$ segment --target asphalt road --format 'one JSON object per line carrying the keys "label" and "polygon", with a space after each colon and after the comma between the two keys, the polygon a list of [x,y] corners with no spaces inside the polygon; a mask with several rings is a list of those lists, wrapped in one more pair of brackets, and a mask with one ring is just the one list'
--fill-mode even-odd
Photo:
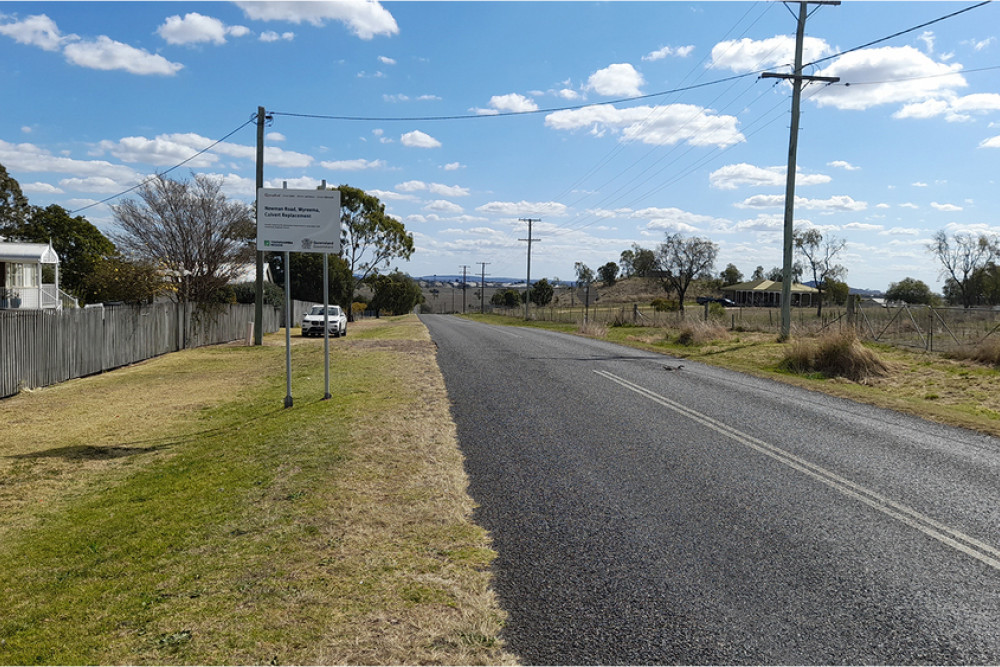
{"label": "asphalt road", "polygon": [[531,664],[1000,664],[1000,440],[710,367],[604,343],[538,330],[487,325],[449,316],[425,316],[446,381],[480,523],[491,532],[497,552],[495,588],[510,618],[504,635],[509,649]]}

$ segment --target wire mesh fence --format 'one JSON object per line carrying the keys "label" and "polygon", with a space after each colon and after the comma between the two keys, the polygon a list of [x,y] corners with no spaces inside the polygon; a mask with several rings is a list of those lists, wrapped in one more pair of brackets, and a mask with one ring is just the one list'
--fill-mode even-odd
{"label": "wire mesh fence", "polygon": [[[860,338],[889,345],[944,353],[975,348],[991,340],[1000,341],[1000,309],[939,307],[861,302],[851,311],[845,307],[825,307],[819,315],[814,308],[794,308],[791,312],[791,332],[793,336],[812,335],[828,332],[840,332],[853,329]],[[532,319],[581,325],[586,322],[608,326],[679,327],[684,321],[694,319],[711,321],[736,331],[749,331],[779,334],[781,329],[781,311],[777,308],[724,308],[717,304],[688,306],[683,314],[678,311],[660,311],[647,304],[604,304],[587,307],[531,307],[528,312]],[[524,318],[525,308],[521,306],[517,308],[492,308],[495,314]]]}

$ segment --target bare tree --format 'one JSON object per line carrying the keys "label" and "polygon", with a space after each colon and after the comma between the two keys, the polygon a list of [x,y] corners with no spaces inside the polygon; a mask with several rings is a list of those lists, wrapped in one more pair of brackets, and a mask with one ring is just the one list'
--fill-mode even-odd
{"label": "bare tree", "polygon": [[949,239],[945,231],[939,230],[933,238],[927,249],[942,263],[941,275],[950,277],[957,288],[964,308],[969,308],[975,303],[974,277],[1000,254],[997,237],[981,234],[977,236],[967,233],[956,233]]}
{"label": "bare tree", "polygon": [[229,284],[245,263],[253,260],[253,248],[249,242],[254,233],[251,207],[245,203],[228,200],[222,192],[222,180],[203,175],[195,175],[192,181],[178,181],[162,176],[149,180],[138,189],[138,199],[127,199],[112,208],[115,220],[122,230],[111,237],[126,257],[147,262],[161,268],[166,280],[173,283],[175,300],[206,303],[219,300],[219,291]]}
{"label": "bare tree", "polygon": [[680,310],[682,317],[684,312],[684,296],[693,279],[711,277],[718,251],[718,245],[708,240],[697,237],[685,238],[679,234],[668,234],[664,242],[660,244],[656,252],[656,256],[661,283],[666,291],[676,291]]}
{"label": "bare tree", "polygon": [[818,229],[813,228],[805,230],[796,230],[793,235],[794,248],[805,258],[807,267],[811,271],[815,286],[819,293],[817,308],[817,316],[821,316],[822,311],[823,295],[827,281],[842,280],[848,271],[843,266],[834,263],[834,258],[846,246],[846,241],[832,236],[825,238]]}

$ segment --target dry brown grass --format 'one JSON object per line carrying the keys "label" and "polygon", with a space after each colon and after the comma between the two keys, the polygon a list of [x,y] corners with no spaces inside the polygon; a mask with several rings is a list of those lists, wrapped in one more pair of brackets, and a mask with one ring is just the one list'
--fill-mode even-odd
{"label": "dry brown grass", "polygon": [[335,399],[321,402],[323,342],[292,337],[294,409],[279,408],[284,391],[283,332],[259,348],[221,346],[169,355],[130,368],[21,395],[0,403],[0,421],[15,425],[0,432],[0,553],[6,569],[0,573],[0,595],[12,603],[0,621],[0,663],[148,664],[513,664],[497,637],[505,618],[489,586],[493,554],[487,534],[470,520],[473,509],[444,386],[428,334],[415,317],[353,322],[348,337],[330,345]]}
{"label": "dry brown grass", "polygon": [[967,359],[996,367],[1000,367],[1000,339],[990,337],[980,342],[975,346],[959,348],[949,353],[948,356],[955,359]]}
{"label": "dry brown grass", "polygon": [[722,325],[711,321],[707,322],[700,320],[685,320],[677,332],[677,343],[686,346],[698,346],[717,341],[724,341],[730,338],[729,331]]}
{"label": "dry brown grass", "polygon": [[608,332],[608,327],[604,324],[590,320],[586,322],[579,322],[577,332],[584,335],[602,338],[606,336]]}
{"label": "dry brown grass", "polygon": [[873,379],[888,375],[889,367],[874,351],[864,346],[852,332],[827,334],[813,339],[799,339],[792,343],[779,366],[793,373],[804,374],[817,373],[828,378],[844,378],[855,382],[866,383]]}

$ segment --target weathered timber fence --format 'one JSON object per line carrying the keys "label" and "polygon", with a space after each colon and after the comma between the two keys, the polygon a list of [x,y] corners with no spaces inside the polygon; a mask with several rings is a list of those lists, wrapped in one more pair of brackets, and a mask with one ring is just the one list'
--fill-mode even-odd
{"label": "weathered timber fence", "polygon": [[[19,390],[42,387],[124,366],[178,350],[244,339],[254,318],[254,305],[240,304],[201,309],[195,304],[158,303],[144,306],[123,305],[98,308],[51,310],[0,310],[0,398],[15,395]],[[263,329],[267,334],[278,330],[280,315],[277,308],[265,306]]]}

